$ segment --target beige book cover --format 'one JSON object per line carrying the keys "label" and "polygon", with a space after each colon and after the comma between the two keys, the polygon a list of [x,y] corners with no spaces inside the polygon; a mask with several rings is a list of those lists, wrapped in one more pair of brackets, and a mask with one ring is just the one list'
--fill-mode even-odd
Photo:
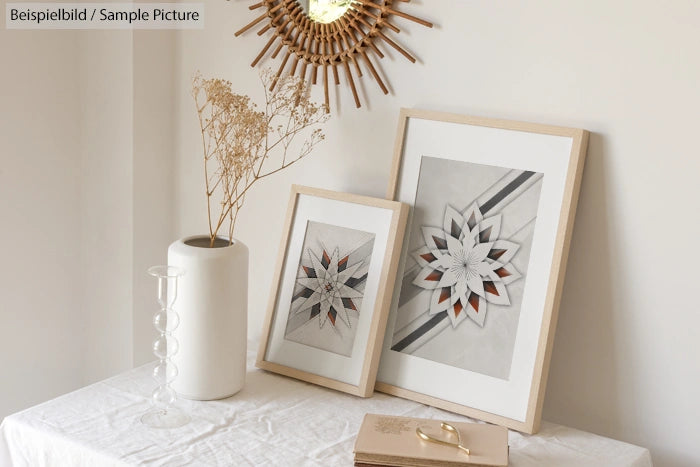
{"label": "beige book cover", "polygon": [[[508,466],[508,430],[504,427],[486,424],[467,423],[372,414],[366,414],[362,424],[354,448],[356,465],[412,466],[416,467],[445,466]],[[444,422],[455,428],[458,432],[463,446],[469,449],[469,454],[457,447],[457,435],[440,425]],[[422,439],[417,434],[418,428],[433,441]],[[453,445],[442,444],[435,441],[444,441]]]}

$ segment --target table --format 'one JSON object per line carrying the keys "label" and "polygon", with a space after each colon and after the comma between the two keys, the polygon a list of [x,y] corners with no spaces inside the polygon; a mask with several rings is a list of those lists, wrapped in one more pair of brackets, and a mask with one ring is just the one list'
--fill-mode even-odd
{"label": "table", "polygon": [[[150,408],[149,394],[156,385],[150,375],[152,365],[142,366],[7,417],[0,426],[0,466],[129,466],[133,465],[170,466],[352,466],[354,440],[365,413],[378,413],[466,422],[470,419],[417,403],[378,393],[366,400],[253,368],[255,344],[249,343],[247,381],[243,390],[231,398],[219,401],[181,401],[179,406],[192,415],[193,421],[184,427],[171,430],[151,429],[140,424],[139,417]],[[509,432],[510,464],[515,467],[554,466],[619,466],[644,467],[653,465],[647,449],[555,424],[544,422],[538,435],[524,435],[513,431]]]}

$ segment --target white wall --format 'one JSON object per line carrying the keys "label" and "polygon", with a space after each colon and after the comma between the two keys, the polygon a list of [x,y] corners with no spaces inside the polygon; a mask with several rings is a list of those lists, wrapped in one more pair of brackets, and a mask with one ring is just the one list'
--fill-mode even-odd
{"label": "white wall", "polygon": [[89,31],[1,31],[0,118],[0,243],[3,257],[0,273],[0,417],[153,359],[149,346],[155,334],[150,323],[155,303],[155,281],[145,273],[148,266],[165,262],[168,243],[173,240],[171,190],[173,160],[172,141],[172,75],[175,39],[173,32]]}
{"label": "white wall", "polygon": [[81,274],[80,237],[80,184],[79,95],[77,35],[69,31],[59,37],[49,32],[9,31],[2,28],[0,32],[0,60],[3,70],[0,77],[0,252],[0,417],[80,386],[82,374],[82,323],[79,308],[81,291],[75,279]]}
{"label": "white wall", "polygon": [[83,261],[79,286],[82,292],[81,312],[84,325],[84,352],[83,375],[85,382],[94,382],[131,367],[133,355],[132,308],[133,287],[132,282],[134,237],[133,204],[134,167],[133,152],[133,82],[132,31],[83,31],[80,40],[81,61],[79,71],[80,83],[81,159],[81,209],[82,235],[80,250]]}
{"label": "white wall", "polygon": [[[700,235],[700,223],[694,204],[700,194],[696,177],[700,173],[695,130],[700,103],[699,4],[693,0],[666,2],[593,0],[514,2],[468,2],[461,0],[402,3],[399,7],[438,24],[432,31],[398,19],[402,32],[397,39],[417,54],[421,63],[412,65],[390,49],[380,68],[390,82],[393,94],[385,98],[368,76],[360,84],[366,108],[355,111],[346,85],[341,88],[340,110],[326,127],[327,141],[305,162],[263,182],[252,191],[238,221],[238,236],[251,250],[250,335],[258,337],[268,297],[290,184],[297,183],[380,196],[385,193],[399,107],[412,107],[584,128],[592,132],[550,375],[544,418],[650,447],[657,466],[700,464],[694,440],[700,430],[700,410],[696,395],[700,380],[694,334],[700,325],[697,303],[690,297],[692,269],[700,257],[694,245]],[[189,92],[189,78],[195,70],[231,80],[238,91],[262,98],[256,72],[248,66],[266,42],[252,31],[237,39],[231,34],[253,18],[246,1],[207,3],[207,29],[179,33],[177,83],[178,122],[176,134],[178,151],[177,234],[204,233],[206,226],[197,126]]]}
{"label": "white wall", "polygon": [[146,274],[147,268],[153,265],[167,263],[167,246],[175,240],[173,218],[175,205],[173,199],[175,147],[174,128],[174,101],[175,31],[134,31],[133,50],[133,272],[132,284],[133,297],[133,364],[139,365],[154,359],[151,344],[155,337],[152,318],[156,306],[155,295],[156,280]]}
{"label": "white wall", "polygon": [[0,270],[0,367],[4,371],[0,391],[0,417],[131,367],[133,350],[131,321],[132,221],[131,197],[132,181],[132,65],[130,32],[10,31],[0,30],[3,70],[0,136],[2,160],[0,171],[0,243],[3,247],[3,266]]}

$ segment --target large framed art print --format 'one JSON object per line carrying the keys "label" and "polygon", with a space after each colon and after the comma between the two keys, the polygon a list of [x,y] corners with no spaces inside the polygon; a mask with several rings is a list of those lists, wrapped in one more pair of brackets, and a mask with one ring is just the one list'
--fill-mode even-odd
{"label": "large framed art print", "polygon": [[588,136],[584,130],[405,109],[401,112],[388,198],[413,205],[409,216],[375,389],[530,433],[538,430],[549,361]]}
{"label": "large framed art print", "polygon": [[294,185],[292,189],[277,268],[256,365],[261,368],[363,397],[372,395],[402,244],[408,206],[399,202]]}

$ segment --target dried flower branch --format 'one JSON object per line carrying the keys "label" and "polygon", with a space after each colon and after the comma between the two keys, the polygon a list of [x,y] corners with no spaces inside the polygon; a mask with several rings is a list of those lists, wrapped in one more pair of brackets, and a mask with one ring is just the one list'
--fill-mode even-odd
{"label": "dried flower branch", "polygon": [[[295,138],[312,127],[322,125],[329,117],[326,106],[311,101],[306,83],[299,78],[291,76],[278,78],[269,70],[264,70],[261,74],[262,85],[265,90],[265,110],[259,110],[249,97],[232,93],[230,81],[218,79],[204,79],[198,74],[193,78],[192,93],[196,105],[202,137],[210,242],[212,247],[221,228],[228,223],[229,244],[233,241],[233,233],[237,217],[249,189],[256,181],[283,170],[311,153],[315,145],[325,138],[321,128],[316,128],[308,134],[301,147],[293,144]],[[276,158],[271,157],[273,151],[279,153]],[[276,83],[270,92],[271,83]]]}

